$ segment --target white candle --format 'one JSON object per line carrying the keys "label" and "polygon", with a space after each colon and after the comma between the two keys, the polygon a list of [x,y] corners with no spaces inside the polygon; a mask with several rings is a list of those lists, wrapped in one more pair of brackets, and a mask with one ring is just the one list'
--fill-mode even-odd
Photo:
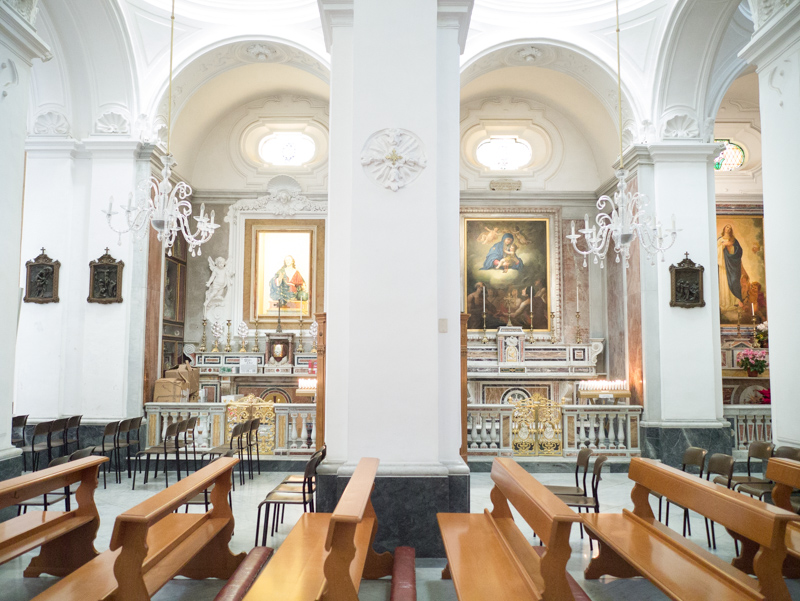
{"label": "white candle", "polygon": [[672,214],[671,222],[672,226],[672,230],[673,232],[676,231],[676,223],[675,216],[676,215]]}
{"label": "white candle", "polygon": [[588,214],[586,214],[585,217],[585,228],[583,228],[587,230],[589,229],[589,225]]}
{"label": "white candle", "polygon": [[754,305],[755,304],[751,303],[752,315],[754,316],[755,314]]}
{"label": "white candle", "polygon": [[571,234],[574,235],[575,235],[575,223],[573,220],[571,223]]}
{"label": "white candle", "polygon": [[485,286],[482,287],[483,297],[483,311],[485,314],[486,308],[486,291]]}
{"label": "white candle", "polygon": [[113,201],[113,197],[110,197],[109,201],[108,210],[109,215],[112,211],[113,206],[112,205]]}
{"label": "white candle", "polygon": [[531,315],[533,312],[533,301],[532,303],[533,295],[533,286],[531,286],[530,291],[530,309]]}

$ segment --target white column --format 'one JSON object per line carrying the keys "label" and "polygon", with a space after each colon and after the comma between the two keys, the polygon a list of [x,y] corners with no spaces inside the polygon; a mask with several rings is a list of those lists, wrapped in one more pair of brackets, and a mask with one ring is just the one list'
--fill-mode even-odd
{"label": "white column", "polygon": [[0,270],[0,368],[0,460],[18,455],[19,451],[10,445],[15,354],[19,305],[22,297],[19,274],[25,161],[24,146],[27,126],[31,65],[34,58],[48,60],[51,56],[50,51],[29,23],[6,4],[0,2],[0,179],[3,183],[3,217],[0,221],[0,254],[3,258],[4,268]]}
{"label": "white column", "polygon": [[[645,194],[650,201],[650,210],[667,228],[674,213],[680,231],[673,247],[665,253],[665,262],[651,266],[643,252],[641,261],[643,344],[645,391],[645,416],[642,425],[646,427],[723,428],[722,410],[719,311],[715,234],[716,212],[712,161],[719,151],[716,144],[674,142],[648,146],[652,161],[639,160],[637,166],[639,192]],[[679,263],[687,253],[694,262],[704,267],[705,306],[691,309],[670,307],[670,265]]]}
{"label": "white column", "polygon": [[739,56],[758,67],[762,131],[763,192],[764,202],[764,229],[766,249],[766,273],[768,281],[768,315],[770,327],[770,386],[773,392],[772,403],[773,437],[778,445],[800,446],[800,407],[796,400],[797,345],[800,338],[800,321],[797,316],[797,300],[800,296],[800,280],[795,263],[791,260],[800,212],[797,196],[800,189],[800,174],[795,161],[797,141],[800,136],[800,3],[794,2],[788,7],[780,6],[768,21],[758,16],[759,26],[751,42]]}
{"label": "white column", "polygon": [[[354,462],[365,455],[379,457],[384,464],[417,464],[420,473],[447,475],[443,465],[458,466],[459,430],[459,226],[458,157],[459,53],[472,2],[449,3],[440,8],[436,0],[412,0],[388,3],[382,0],[356,0],[351,3],[321,1],[323,23],[332,54],[331,147],[326,309],[328,317],[326,392],[326,435],[331,460]],[[415,180],[393,192],[366,172],[360,161],[365,142],[377,131],[399,127],[419,138],[427,164]],[[407,444],[412,431],[415,444]]]}

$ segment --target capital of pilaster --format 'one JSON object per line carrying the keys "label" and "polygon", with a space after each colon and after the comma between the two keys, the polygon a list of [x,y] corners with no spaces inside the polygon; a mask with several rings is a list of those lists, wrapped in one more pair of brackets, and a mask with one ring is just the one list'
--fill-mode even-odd
{"label": "capital of pilaster", "polygon": [[93,159],[120,159],[129,158],[134,159],[141,144],[140,140],[128,138],[103,138],[98,136],[86,138],[82,142],[83,146]]}
{"label": "capital of pilaster", "polygon": [[36,33],[32,25],[25,21],[20,15],[4,2],[0,2],[0,39],[5,45],[30,67],[32,60],[36,58],[46,61],[52,58],[52,52],[46,44]]}
{"label": "capital of pilaster", "polygon": [[83,158],[85,154],[82,144],[73,138],[65,136],[29,136],[25,142],[25,149],[30,159],[51,158],[51,159],[72,158]]}
{"label": "capital of pilaster", "polygon": [[438,28],[458,29],[458,37],[461,54],[464,52],[470,23],[474,0],[438,0]]}
{"label": "capital of pilaster", "polygon": [[318,0],[318,5],[320,13],[325,44],[328,52],[331,52],[333,40],[333,29],[337,27],[352,27],[354,20],[354,4],[353,0]]}
{"label": "capital of pilaster", "polygon": [[748,45],[740,51],[739,57],[751,64],[755,64],[759,71],[765,68],[789,49],[800,45],[800,0],[788,0],[789,4],[783,7],[761,26],[757,29]]}
{"label": "capital of pilaster", "polygon": [[725,146],[718,143],[668,142],[649,145],[646,147],[654,163],[665,162],[710,162],[717,158]]}

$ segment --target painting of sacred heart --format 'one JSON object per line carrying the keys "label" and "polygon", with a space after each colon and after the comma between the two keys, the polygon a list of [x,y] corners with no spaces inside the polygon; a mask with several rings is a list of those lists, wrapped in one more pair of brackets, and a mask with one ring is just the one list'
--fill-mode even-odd
{"label": "painting of sacred heart", "polygon": [[717,259],[719,275],[720,325],[752,325],[754,316],[758,324],[767,321],[767,292],[766,288],[763,219],[761,215],[730,215],[718,214],[717,219]]}
{"label": "painting of sacred heart", "polygon": [[549,291],[550,275],[549,252],[550,244],[549,220],[545,218],[525,218],[464,219],[464,260],[465,308],[470,315],[468,329],[477,330],[483,327],[482,315],[485,307],[487,330],[509,324],[547,332],[550,328],[550,304]]}
{"label": "painting of sacred heart", "polygon": [[256,262],[257,284],[256,313],[258,317],[276,317],[280,310],[281,316],[309,317],[311,309],[312,255],[313,233],[309,230],[284,231],[262,230],[256,232]]}

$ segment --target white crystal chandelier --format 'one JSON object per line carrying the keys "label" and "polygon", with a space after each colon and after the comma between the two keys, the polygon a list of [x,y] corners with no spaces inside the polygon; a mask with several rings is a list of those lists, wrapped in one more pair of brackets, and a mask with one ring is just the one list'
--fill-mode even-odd
{"label": "white crystal chandelier", "polygon": [[167,132],[167,153],[161,157],[163,166],[160,179],[154,176],[139,183],[137,197],[134,205],[133,192],[129,197],[127,206],[119,205],[125,213],[126,226],[118,230],[112,223],[112,218],[119,213],[113,210],[113,196],[110,200],[108,210],[103,211],[110,229],[119,235],[118,243],[121,244],[122,235],[131,232],[136,239],[141,239],[148,233],[147,224],[151,225],[170,256],[176,238],[179,232],[187,242],[190,253],[194,256],[202,254],[201,245],[208,241],[219,226],[215,221],[214,210],[208,216],[202,203],[200,214],[193,219],[197,222],[195,232],[191,231],[192,204],[187,200],[192,195],[192,188],[185,182],[179,181],[174,187],[171,182],[171,171],[176,162],[170,151],[173,63],[175,0],[172,1],[169,79]]}
{"label": "white crystal chandelier", "polygon": [[[571,232],[566,238],[572,242],[574,250],[584,257],[583,266],[587,266],[587,256],[594,255],[594,263],[604,267],[607,253],[612,243],[618,264],[621,257],[625,268],[629,267],[630,249],[633,239],[638,239],[641,247],[653,264],[658,255],[664,262],[664,252],[674,244],[678,232],[673,214],[671,228],[662,231],[662,225],[647,213],[647,198],[638,192],[634,193],[628,189],[628,171],[624,168],[623,149],[623,123],[622,118],[619,1],[616,0],[617,65],[618,75],[618,104],[620,167],[616,172],[617,186],[613,199],[607,195],[600,196],[596,204],[598,212],[594,223],[590,229],[588,213],[585,217],[584,228],[577,231],[573,220]],[[582,237],[585,241],[585,249],[579,248],[578,242]]]}

